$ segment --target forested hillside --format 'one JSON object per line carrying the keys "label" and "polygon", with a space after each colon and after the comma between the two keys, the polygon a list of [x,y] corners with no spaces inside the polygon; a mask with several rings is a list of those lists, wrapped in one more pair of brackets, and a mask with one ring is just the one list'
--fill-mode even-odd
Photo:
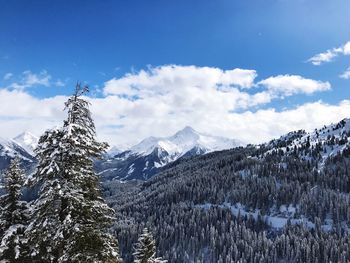
{"label": "forested hillside", "polygon": [[129,182],[125,183],[111,182],[104,185],[106,198],[117,211],[118,217],[115,229],[119,237],[120,248],[126,262],[131,262],[132,258],[128,254],[142,228],[146,226],[153,231],[157,240],[159,253],[171,262],[328,262],[348,262],[350,258],[350,240],[349,236],[350,216],[350,184],[349,167],[350,163],[349,130],[349,120],[344,120],[336,124],[326,127],[308,134],[303,131],[294,132],[265,144],[212,153],[173,163],[165,170],[145,183]]}

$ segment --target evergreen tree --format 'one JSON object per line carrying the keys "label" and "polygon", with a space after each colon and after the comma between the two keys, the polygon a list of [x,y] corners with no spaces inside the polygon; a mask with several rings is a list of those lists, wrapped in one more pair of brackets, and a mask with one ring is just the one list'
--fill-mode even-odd
{"label": "evergreen tree", "polygon": [[39,141],[39,145],[36,151],[39,162],[36,174],[37,181],[41,186],[39,198],[35,201],[33,221],[28,229],[28,236],[33,242],[32,252],[33,260],[40,262],[59,262],[114,263],[121,262],[118,249],[118,243],[108,232],[114,211],[107,206],[101,196],[98,178],[93,169],[93,160],[100,157],[107,147],[107,144],[96,142],[95,128],[89,108],[89,103],[81,96],[89,90],[85,87],[83,88],[78,84],[74,95],[69,98],[65,105],[69,115],[62,128],[46,132]]}
{"label": "evergreen tree", "polygon": [[144,227],[143,232],[139,238],[135,248],[135,252],[133,254],[135,259],[134,262],[137,263],[159,263],[166,262],[168,261],[161,259],[163,258],[156,258],[156,250],[155,241],[152,235],[148,230],[149,229],[145,228]]}
{"label": "evergreen tree", "polygon": [[28,219],[27,212],[28,207],[26,201],[21,201],[22,189],[24,182],[24,172],[20,167],[20,163],[18,158],[15,158],[11,163],[4,175],[4,186],[6,194],[1,197],[0,202],[1,207],[0,220],[0,262],[4,262],[11,263],[24,261],[25,257],[25,246],[24,233],[26,225]]}
{"label": "evergreen tree", "polygon": [[26,234],[29,241],[31,258],[35,262],[56,262],[62,253],[64,245],[64,237],[62,231],[62,217],[59,216],[62,214],[63,189],[67,187],[65,179],[62,172],[62,151],[63,153],[62,142],[63,132],[58,128],[46,131],[40,138],[36,150],[36,158],[38,161],[37,169],[35,175],[35,184],[40,186],[39,197],[33,204],[32,213],[32,220],[26,231]]}

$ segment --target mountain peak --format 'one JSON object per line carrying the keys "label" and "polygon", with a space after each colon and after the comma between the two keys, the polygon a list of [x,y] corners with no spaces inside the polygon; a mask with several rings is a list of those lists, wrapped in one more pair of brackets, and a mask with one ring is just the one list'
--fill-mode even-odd
{"label": "mountain peak", "polygon": [[34,139],[38,139],[37,136],[33,135],[32,133],[28,131],[25,131],[21,133],[20,134],[13,138],[15,140],[21,138]]}
{"label": "mountain peak", "polygon": [[104,178],[118,178],[122,180],[140,179],[144,180],[149,178],[155,174],[162,167],[180,158],[185,158],[204,154],[210,152],[233,148],[242,144],[235,140],[217,136],[214,136],[196,131],[191,126],[185,126],[185,127],[169,137],[147,137],[138,144],[133,146],[124,152],[116,156],[110,156],[113,157],[100,165],[99,169]]}
{"label": "mountain peak", "polygon": [[180,157],[195,147],[199,147],[207,152],[231,148],[238,145],[236,141],[229,139],[210,135],[198,132],[189,126],[185,126],[184,128],[177,132],[173,135],[169,137],[150,137],[145,139],[135,146],[131,147],[132,152],[144,155],[150,154],[155,148],[160,148],[164,150],[171,156],[176,156],[176,158]]}
{"label": "mountain peak", "polygon": [[182,130],[178,131],[181,132],[196,133],[198,132],[196,131],[190,126],[185,126]]}
{"label": "mountain peak", "polygon": [[26,131],[22,133],[13,138],[13,140],[29,153],[32,154],[34,153],[34,149],[35,149],[38,143],[39,139],[38,137],[27,131]]}
{"label": "mountain peak", "polygon": [[169,137],[175,139],[180,137],[183,138],[198,138],[199,134],[199,132],[195,131],[192,127],[188,126],[185,126],[183,129],[177,132],[173,135],[174,136]]}

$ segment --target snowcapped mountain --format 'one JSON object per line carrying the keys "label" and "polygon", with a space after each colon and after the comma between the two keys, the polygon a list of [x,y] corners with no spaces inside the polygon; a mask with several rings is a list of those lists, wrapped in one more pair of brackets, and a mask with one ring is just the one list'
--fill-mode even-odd
{"label": "snowcapped mountain", "polygon": [[10,162],[13,158],[18,157],[22,160],[25,166],[29,166],[35,162],[35,159],[31,153],[29,152],[18,143],[14,140],[10,139],[6,139],[0,138],[0,171],[7,168]]}
{"label": "snowcapped mountain", "polygon": [[188,126],[169,137],[150,137],[143,140],[138,144],[123,152],[115,154],[112,150],[113,156],[106,161],[98,163],[97,167],[101,176],[109,179],[113,178],[125,180],[136,179],[140,179],[144,180],[149,178],[155,174],[160,168],[180,158],[190,157],[216,151],[233,148],[243,144],[239,142],[231,139],[205,134],[196,131],[192,128]]}
{"label": "snowcapped mountain", "polygon": [[24,132],[13,138],[13,140],[29,153],[33,155],[34,155],[34,150],[38,143],[39,139],[39,138],[29,132]]}
{"label": "snowcapped mountain", "polygon": [[145,139],[135,146],[131,147],[130,151],[142,155],[148,155],[158,148],[162,151],[167,152],[172,159],[176,159],[180,157],[188,152],[194,148],[202,149],[204,152],[208,152],[215,151],[232,148],[242,144],[237,141],[221,137],[214,136],[202,133],[196,132],[192,127],[187,126],[172,136],[164,138],[148,137],[150,138]]}
{"label": "snowcapped mountain", "polygon": [[[112,147],[103,161],[96,161],[96,167],[97,171],[103,180],[126,180],[139,179],[144,180],[148,179],[157,173],[166,165],[180,159],[236,147],[243,145],[239,141],[201,133],[190,127],[186,127],[169,137],[149,137],[127,150],[121,150],[120,148]],[[320,128],[308,133],[303,130],[291,132],[274,140],[256,147],[261,148],[262,156],[259,157],[263,159],[266,155],[281,152],[286,155],[297,155],[304,160],[317,161],[321,169],[328,158],[341,153],[350,155],[350,119],[345,119],[337,123]],[[7,167],[11,159],[18,155],[25,163],[32,166],[35,162],[33,151],[38,141],[37,137],[28,132],[24,132],[13,139],[6,140],[0,138],[0,171]]]}
{"label": "snowcapped mountain", "polygon": [[[159,172],[162,167],[179,159],[221,150],[233,148],[237,146],[242,146],[239,142],[225,138],[200,133],[194,130],[190,127],[185,127],[184,129],[169,137],[164,138],[150,137],[145,139],[128,150],[118,154],[106,161],[98,163],[97,167],[102,178],[107,180],[114,179],[124,180],[139,179],[145,180]],[[320,170],[324,166],[325,162],[333,156],[340,154],[346,154],[350,156],[350,119],[345,119],[337,123],[320,128],[308,133],[302,130],[291,132],[279,138],[258,146],[253,146],[261,149],[262,155],[259,157],[263,159],[268,155],[281,154],[288,156],[292,155],[297,156],[302,160],[314,162],[318,163]]]}

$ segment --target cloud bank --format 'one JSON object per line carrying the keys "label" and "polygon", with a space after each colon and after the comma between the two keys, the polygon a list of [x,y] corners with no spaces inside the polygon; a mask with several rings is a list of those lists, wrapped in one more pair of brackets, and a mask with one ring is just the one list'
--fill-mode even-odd
{"label": "cloud bank", "polygon": [[[279,111],[268,105],[270,102],[298,94],[312,95],[316,92],[323,92],[331,89],[330,83],[306,78],[296,75],[279,75],[256,81],[258,75],[255,70],[238,69],[226,70],[210,67],[167,65],[159,67],[153,67],[112,79],[106,82],[103,90],[104,96],[100,98],[89,98],[99,137],[113,145],[131,145],[150,135],[159,136],[167,136],[188,125],[202,132],[238,139],[247,143],[257,143],[269,140],[292,130],[301,129],[312,129],[350,116],[350,101],[345,100],[333,105],[328,104],[321,101],[311,102],[288,109]],[[66,97],[59,96],[42,99],[35,98],[22,89],[0,89],[0,118],[1,132],[0,136],[11,137],[23,131],[28,130],[39,135],[45,129],[60,124],[64,117],[63,106]]]}

